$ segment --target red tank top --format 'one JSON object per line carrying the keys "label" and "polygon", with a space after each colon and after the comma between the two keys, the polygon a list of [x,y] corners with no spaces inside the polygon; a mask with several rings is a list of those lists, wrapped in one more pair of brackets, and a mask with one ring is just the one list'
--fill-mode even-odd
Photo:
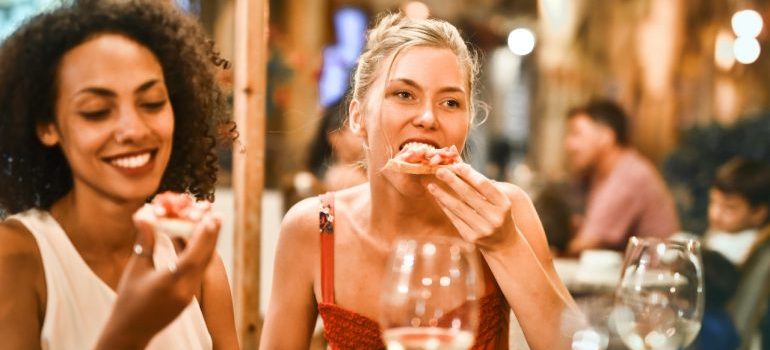
{"label": "red tank top", "polygon": [[[350,310],[337,306],[334,301],[334,193],[328,193],[321,196],[321,206],[319,220],[321,251],[321,282],[322,302],[318,303],[318,310],[324,325],[324,334],[332,350],[362,349],[368,350],[385,349],[379,325],[376,321]],[[480,301],[479,329],[472,350],[508,349],[509,307],[486,265],[485,277],[487,294]]]}

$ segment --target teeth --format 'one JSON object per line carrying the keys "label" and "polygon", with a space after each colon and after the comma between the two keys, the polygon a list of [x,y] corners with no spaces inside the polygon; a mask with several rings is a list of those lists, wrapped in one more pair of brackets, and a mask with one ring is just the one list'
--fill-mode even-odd
{"label": "teeth", "polygon": [[110,161],[111,164],[118,167],[130,169],[137,168],[146,165],[149,161],[152,155],[148,152],[141,154],[119,158],[114,159]]}
{"label": "teeth", "polygon": [[421,147],[425,147],[431,149],[435,149],[435,147],[431,145],[419,142],[410,142],[404,145],[405,149],[407,147],[413,148],[412,147],[416,148]]}

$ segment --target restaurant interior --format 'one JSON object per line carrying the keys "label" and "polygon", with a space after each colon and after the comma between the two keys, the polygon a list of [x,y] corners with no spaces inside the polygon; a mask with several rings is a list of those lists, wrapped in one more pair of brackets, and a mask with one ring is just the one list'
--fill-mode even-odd
{"label": "restaurant interior", "polygon": [[[345,128],[353,72],[365,44],[366,31],[382,13],[399,11],[412,18],[438,18],[453,24],[478,55],[482,68],[478,76],[479,98],[486,106],[474,122],[461,159],[492,180],[511,183],[526,191],[538,213],[553,256],[554,268],[586,320],[585,327],[573,334],[572,349],[708,349],[708,339],[724,339],[727,326],[737,340],[729,345],[736,349],[770,349],[770,217],[735,234],[714,228],[715,185],[726,164],[738,157],[770,166],[770,35],[770,1],[756,0],[277,0],[168,0],[199,20],[230,67],[219,74],[218,81],[230,95],[239,136],[230,146],[218,150],[220,168],[214,210],[225,215],[217,247],[229,276],[240,343],[243,349],[257,349],[270,297],[276,248],[283,216],[299,200],[367,181],[361,150],[344,158],[330,136]],[[622,329],[627,291],[626,276],[643,261],[656,258],[634,256],[636,245],[656,244],[624,237],[621,242],[578,249],[571,242],[584,232],[592,196],[589,178],[570,167],[574,153],[568,146],[573,124],[590,109],[574,110],[595,101],[610,101],[627,115],[627,142],[620,146],[652,165],[654,177],[662,181],[675,210],[675,229],[665,235],[687,242],[684,252],[698,251],[680,264],[693,263],[699,292],[689,303],[699,307],[698,327],[689,339],[669,348],[652,335],[630,339]],[[29,16],[57,5],[58,0],[0,0],[0,36],[7,36]],[[341,159],[350,163],[349,183],[326,178],[330,164]],[[326,349],[322,323],[319,319],[310,348]],[[632,197],[647,198],[646,185],[616,190]],[[631,200],[612,203],[613,214],[633,206]],[[717,252],[716,263],[727,262],[733,270],[718,270],[710,252]],[[762,197],[759,206],[770,211],[770,197]],[[766,196],[770,190],[760,189],[750,195]],[[676,278],[666,288],[680,288]]]}

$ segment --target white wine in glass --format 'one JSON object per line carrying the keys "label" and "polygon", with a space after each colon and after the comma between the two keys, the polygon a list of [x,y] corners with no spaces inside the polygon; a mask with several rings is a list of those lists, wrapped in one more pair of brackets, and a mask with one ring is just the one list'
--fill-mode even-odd
{"label": "white wine in glass", "polygon": [[700,329],[704,306],[702,261],[699,242],[695,240],[666,240],[650,238],[644,239],[632,237],[627,248],[620,281],[616,291],[615,305],[611,317],[611,322],[625,345],[634,350],[673,350],[685,348],[694,340]]}
{"label": "white wine in glass", "polygon": [[380,323],[383,329],[383,337],[388,350],[468,350],[473,344],[478,324],[479,270],[478,256],[473,246],[459,239],[432,236],[420,238],[402,238],[397,240],[391,255],[389,267],[386,273],[381,299]]}

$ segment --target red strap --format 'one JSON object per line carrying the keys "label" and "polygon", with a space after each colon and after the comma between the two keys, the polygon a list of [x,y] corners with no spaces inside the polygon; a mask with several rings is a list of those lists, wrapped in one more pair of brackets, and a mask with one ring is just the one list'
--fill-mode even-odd
{"label": "red strap", "polygon": [[488,294],[493,292],[497,288],[496,281],[489,267],[482,259],[483,272],[485,283],[485,293]]}
{"label": "red strap", "polygon": [[322,302],[332,304],[334,303],[334,209],[334,193],[330,192],[320,196],[321,202],[321,208],[319,216],[320,244],[321,243],[320,251],[321,259],[321,278]]}

